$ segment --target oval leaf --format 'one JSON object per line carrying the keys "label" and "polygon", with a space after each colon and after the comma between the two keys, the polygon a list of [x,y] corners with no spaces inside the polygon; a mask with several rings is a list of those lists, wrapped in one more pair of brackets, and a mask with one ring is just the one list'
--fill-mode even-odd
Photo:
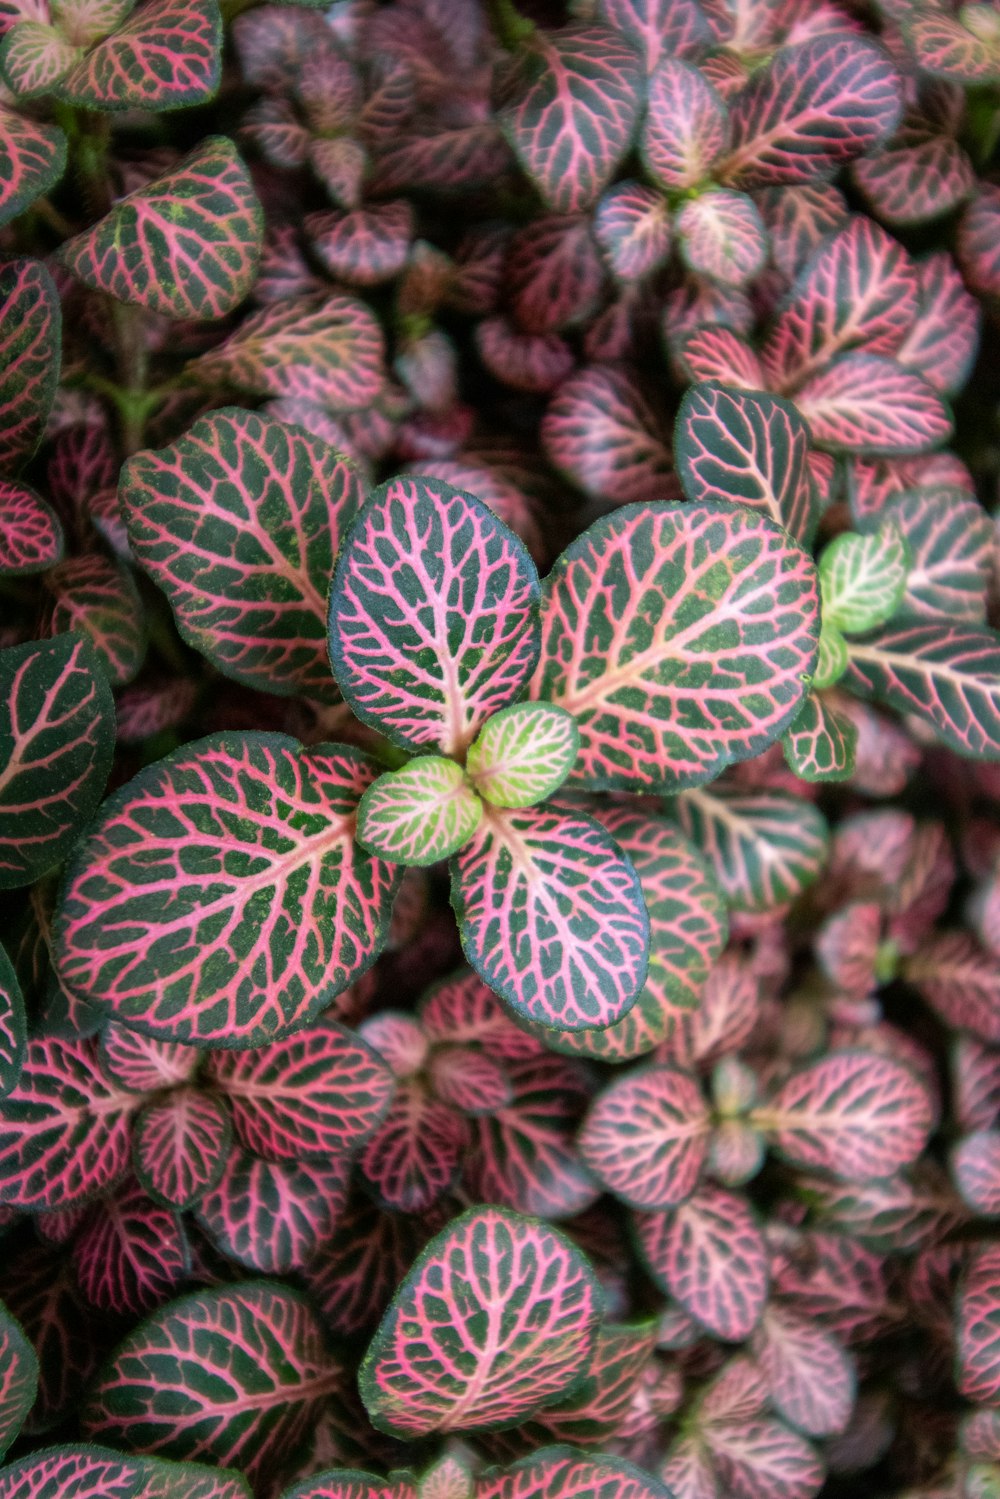
{"label": "oval leaf", "polygon": [[65,168],[67,148],[65,135],[61,129],[27,117],[0,103],[0,226],[18,216],[39,197],[49,191],[60,179]]}
{"label": "oval leaf", "polygon": [[225,1167],[232,1143],[232,1126],[228,1113],[219,1101],[206,1092],[184,1087],[173,1089],[164,1097],[147,1105],[136,1119],[132,1149],[133,1167],[141,1184],[155,1201],[179,1209],[191,1208],[217,1182]]}
{"label": "oval leaf", "polygon": [[0,1458],[15,1438],[35,1401],[38,1383],[38,1361],[34,1350],[19,1323],[0,1301]]}
{"label": "oval leaf", "polygon": [[0,464],[6,472],[17,467],[33,454],[44,429],[58,384],[61,359],[61,306],[59,296],[48,270],[39,260],[10,260],[0,268]]}
{"label": "oval leaf", "polygon": [[0,575],[25,575],[44,571],[58,563],[63,554],[63,531],[57,515],[36,492],[24,485],[0,478]]}
{"label": "oval leaf", "polygon": [[158,111],[205,103],[217,93],[221,71],[222,19],[216,0],[148,0],[98,45],[91,48],[62,81],[58,94],[73,104],[100,110],[140,109]]}
{"label": "oval leaf", "polygon": [[672,1066],[644,1067],[611,1084],[595,1101],[580,1132],[579,1146],[586,1165],[608,1190],[635,1208],[668,1208],[684,1202],[694,1191],[707,1155],[711,1120],[700,1085],[694,1076]]}
{"label": "oval leaf", "polygon": [[11,1091],[19,1079],[24,1059],[26,1044],[26,1026],[23,997],[16,973],[5,950],[0,945],[0,1099]]}
{"label": "oval leaf", "polygon": [[579,735],[574,721],[568,713],[552,705],[524,703],[506,708],[489,720],[469,750],[465,768],[477,792],[493,805],[511,808],[525,807],[543,800],[554,793],[569,774],[579,750]]}
{"label": "oval leaf", "polygon": [[365,793],[359,806],[356,837],[366,850],[390,861],[415,866],[428,866],[455,853],[471,840],[482,817],[482,803],[470,785],[460,764],[440,756],[419,756],[400,770],[382,774]]}

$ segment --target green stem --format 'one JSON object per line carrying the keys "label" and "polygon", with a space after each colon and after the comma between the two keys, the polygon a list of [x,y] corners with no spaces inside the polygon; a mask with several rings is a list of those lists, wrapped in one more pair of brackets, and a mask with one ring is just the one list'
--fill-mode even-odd
{"label": "green stem", "polygon": [[148,359],[141,308],[115,301],[111,305],[115,334],[119,384],[119,390],[115,398],[119,409],[123,446],[127,457],[142,447],[146,421],[156,400],[147,390]]}
{"label": "green stem", "polygon": [[111,134],[111,121],[109,116],[82,109],[73,111],[73,127],[71,131],[75,168],[88,214],[95,218],[104,217],[112,207],[112,196],[108,168],[108,162]]}
{"label": "green stem", "polygon": [[519,51],[522,46],[535,32],[534,23],[521,15],[511,0],[489,0],[489,16],[494,33],[499,43],[509,51]]}

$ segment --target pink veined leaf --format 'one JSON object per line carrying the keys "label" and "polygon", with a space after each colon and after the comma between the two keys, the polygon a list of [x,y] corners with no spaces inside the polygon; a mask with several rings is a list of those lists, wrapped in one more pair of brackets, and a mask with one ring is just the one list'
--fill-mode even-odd
{"label": "pink veined leaf", "polygon": [[382,1010],[364,1021],[358,1032],[362,1039],[383,1058],[397,1078],[406,1078],[423,1070],[429,1055],[429,1041],[420,1023],[407,1013],[390,1010]]}
{"label": "pink veined leaf", "polygon": [[782,740],[786,761],[795,774],[804,780],[814,782],[842,781],[851,777],[856,767],[859,731],[849,714],[841,710],[829,694],[810,692],[801,711]]}
{"label": "pink veined leaf", "polygon": [[818,1492],[823,1482],[824,1468],[809,1442],[779,1421],[760,1417],[755,1419],[712,1424],[706,1436],[722,1492],[732,1499],[809,1499]]}
{"label": "pink veined leaf", "polygon": [[176,1087],[163,1097],[151,1100],[138,1115],[133,1131],[132,1165],[140,1184],[155,1201],[179,1210],[193,1207],[216,1185],[226,1166],[232,1146],[232,1122],[222,1103],[211,1095],[194,1087]]}
{"label": "pink veined leaf", "polygon": [[538,576],[522,543],[479,501],[440,482],[404,475],[375,490],[343,541],[331,587],[329,621],[331,660],[340,687],[357,716],[403,748],[457,756],[466,750],[488,717],[520,696],[537,659]]}
{"label": "pink veined leaf", "polygon": [[73,1241],[72,1259],[79,1286],[89,1303],[106,1312],[137,1316],[168,1300],[189,1272],[189,1255],[184,1232],[175,1213],[153,1201],[136,1183],[127,1181],[116,1191],[104,1194]]}
{"label": "pink veined leaf", "polygon": [[95,998],[112,1015],[164,1039],[213,1046],[257,1047],[314,1016],[371,965],[386,940],[398,872],[365,854],[352,838],[357,803],[376,772],[374,765],[353,748],[330,746],[303,750],[296,741],[278,733],[212,735],[147,768],[106,803],[102,819],[77,850],[57,920],[60,978],[74,994]]}
{"label": "pink veined leaf", "polygon": [[818,877],[826,861],[829,831],[822,813],[808,801],[781,791],[744,791],[740,785],[722,783],[709,788],[686,791],[675,801],[675,813],[682,829],[707,861],[730,906],[749,911],[768,911],[794,898]]}
{"label": "pink veined leaf", "polygon": [[715,1338],[740,1343],[749,1337],[764,1311],[769,1286],[768,1255],[762,1232],[745,1198],[711,1185],[704,1185],[675,1212],[637,1213],[635,1223],[640,1252],[655,1283]]}
{"label": "pink veined leaf", "polygon": [[597,1499],[672,1499],[670,1491],[659,1481],[623,1459],[579,1452],[563,1445],[534,1453],[505,1471],[490,1470],[479,1478],[474,1489],[474,1499]]}
{"label": "pink veined leaf", "polygon": [[135,1457],[90,1444],[67,1444],[38,1451],[0,1472],[0,1499],[98,1499],[250,1499],[250,1491],[242,1475],[201,1465]]}
{"label": "pink veined leaf", "polygon": [[904,964],[903,973],[945,1023],[957,1030],[966,1031],[989,1045],[1000,1045],[1000,971],[994,957],[967,932],[943,930],[932,934]]}
{"label": "pink veined leaf", "polygon": [[511,81],[512,102],[500,111],[500,123],[523,168],[539,190],[548,207],[558,213],[577,213],[595,202],[627,150],[638,113],[643,79],[641,64],[634,51],[616,32],[601,26],[572,25],[552,34],[537,30],[522,50]]}
{"label": "pink veined leaf", "polygon": [[287,1038],[248,1052],[217,1051],[207,1059],[207,1074],[228,1102],[238,1140],[249,1150],[271,1161],[313,1157],[337,1160],[356,1152],[370,1137],[385,1116],[394,1087],[393,1075],[380,1057],[354,1033],[325,1018]]}
{"label": "pink veined leaf", "polygon": [[0,225],[14,219],[57,184],[65,170],[67,148],[66,137],[59,127],[31,119],[0,102]]}
{"label": "pink veined leaf", "polygon": [[506,316],[496,316],[483,319],[477,324],[474,335],[477,352],[484,366],[498,380],[512,389],[534,394],[544,394],[556,388],[573,370],[575,363],[573,350],[566,340],[556,334],[531,334],[520,332]]}
{"label": "pink veined leaf", "polygon": [[502,1065],[486,1052],[471,1047],[447,1046],[435,1048],[431,1055],[428,1072],[436,1096],[461,1112],[474,1117],[494,1115],[511,1103],[513,1095],[510,1078]]}
{"label": "pink veined leaf", "polygon": [[836,355],[860,348],[870,354],[891,355],[899,348],[912,326],[918,310],[919,284],[918,270],[903,247],[869,219],[856,214],[822,242],[806,262],[778,313],[761,355],[770,379],[784,390],[793,390],[825,368]]}
{"label": "pink veined leaf", "polygon": [[964,1137],[953,1150],[951,1156],[951,1173],[963,1200],[978,1217],[991,1218],[1000,1217],[1000,1129],[983,1129]]}
{"label": "pink veined leaf", "polygon": [[508,808],[527,807],[543,801],[554,794],[564,782],[578,754],[579,738],[573,719],[561,709],[547,704],[516,703],[492,716],[469,749],[465,773],[478,796],[491,805]]}
{"label": "pink veined leaf", "polygon": [[550,462],[589,496],[616,504],[659,499],[668,491],[672,467],[666,430],[634,381],[626,374],[615,369],[595,367],[583,370],[564,381],[541,421],[541,441]]}
{"label": "pink veined leaf", "polygon": [[568,1240],[539,1221],[500,1208],[476,1208],[455,1220],[427,1246],[408,1273],[367,1352],[359,1374],[361,1394],[375,1427],[408,1437],[515,1424],[537,1408],[572,1394],[582,1381],[593,1350],[601,1310],[599,1286],[588,1264]]}
{"label": "pink veined leaf", "polygon": [[1000,51],[995,38],[991,41],[964,25],[960,17],[920,9],[911,14],[904,8],[902,15],[902,30],[920,71],[935,77],[962,84],[993,83],[1000,79]]}
{"label": "pink veined leaf", "polygon": [[771,1401],[779,1415],[806,1436],[827,1437],[843,1431],[851,1417],[856,1391],[856,1376],[853,1362],[838,1341],[813,1320],[775,1304],[766,1309],[760,1329],[755,1336],[753,1346],[768,1383]]}
{"label": "pink veined leaf", "polygon": [[959,490],[943,486],[928,486],[905,492],[886,506],[881,515],[897,523],[912,555],[901,610],[912,616],[937,617],[979,625],[985,623],[993,541],[993,524],[978,502]]}
{"label": "pink veined leaf", "polygon": [[642,55],[647,73],[653,72],[663,56],[696,56],[712,43],[712,31],[697,0],[599,0],[598,13],[604,22],[620,31]]}
{"label": "pink veined leaf", "polygon": [[646,1066],[608,1085],[592,1106],[579,1134],[579,1147],[585,1163],[602,1185],[633,1208],[660,1209],[678,1206],[691,1196],[697,1185],[708,1150],[711,1120],[700,1084],[693,1075],[673,1066]]}
{"label": "pink veined leaf", "polygon": [[[464,188],[475,188],[506,173],[510,166],[510,150],[493,119],[450,127],[421,128],[416,126],[401,130],[378,150],[369,186],[380,193],[421,190],[455,193]],[[317,171],[328,183],[331,176],[326,152],[323,163],[314,160]]]}
{"label": "pink veined leaf", "polygon": [[413,209],[407,200],[398,200],[362,208],[307,215],[303,222],[304,230],[318,259],[331,276],[350,285],[368,287],[392,280],[404,269],[409,253],[414,231]]}
{"label": "pink veined leaf", "polygon": [[132,456],[122,470],[120,494],[135,557],[169,597],[182,636],[227,675],[245,684],[286,695],[299,693],[329,701],[336,696],[326,651],[326,593],[340,536],[365,497],[361,479],[333,447],[296,429],[234,407],[205,416],[171,447]]}
{"label": "pink veined leaf", "polygon": [[794,402],[808,423],[815,443],[832,451],[875,455],[918,454],[940,445],[950,436],[954,426],[949,410],[929,382],[890,359],[860,352],[841,355],[797,392]]}
{"label": "pink veined leaf", "polygon": [[107,37],[90,50],[62,81],[58,93],[72,104],[104,110],[139,108],[156,111],[204,103],[217,93],[221,71],[222,19],[213,0],[147,0]]}
{"label": "pink veined leaf", "polygon": [[468,1143],[468,1126],[460,1114],[432,1095],[425,1081],[419,1078],[407,1078],[400,1082],[385,1117],[361,1153],[358,1163],[360,1174],[380,1205],[395,1211],[423,1213],[454,1185],[461,1171]]}
{"label": "pink veined leaf", "polygon": [[132,575],[125,566],[97,553],[66,557],[47,573],[43,581],[44,599],[40,622],[40,631],[49,636],[61,636],[68,632],[89,637],[97,656],[100,668],[113,686],[125,685],[137,675],[145,657],[148,641],[143,607]]}
{"label": "pink veined leaf", "polygon": [[681,258],[691,272],[739,288],[753,279],[763,268],[768,256],[768,236],[761,217],[752,199],[744,193],[722,188],[704,192],[684,203],[675,218],[674,227]]}
{"label": "pink veined leaf", "polygon": [[418,1252],[431,1236],[430,1215],[415,1216],[385,1212],[362,1196],[348,1205],[333,1232],[303,1269],[303,1278],[316,1305],[337,1337],[354,1338],[361,1334],[370,1335]]}
{"label": "pink veined leaf", "polygon": [[867,1248],[884,1255],[900,1252],[896,1246],[905,1244],[905,1252],[915,1251],[940,1242],[967,1215],[948,1176],[936,1162],[924,1160],[916,1169],[889,1178],[862,1184],[848,1184],[819,1176],[809,1177],[809,1189],[818,1221],[832,1232],[849,1234]]}
{"label": "pink veined leaf", "polygon": [[202,1195],[195,1211],[200,1225],[220,1251],[246,1268],[273,1275],[285,1275],[302,1267],[332,1232],[347,1201],[347,1163],[265,1162],[237,1149],[229,1156],[220,1179]]}
{"label": "pink veined leaf", "polygon": [[[0,1458],[4,1454],[18,1434],[36,1399],[39,1373],[38,1361],[34,1348],[17,1320],[0,1301]],[[0,1486],[5,1481],[0,1471]]]}
{"label": "pink veined leaf", "polygon": [[420,1003],[420,1021],[427,1036],[438,1043],[475,1044],[482,1046],[504,1062],[532,1059],[544,1054],[545,1047],[513,1021],[495,994],[475,972],[462,971],[456,975],[431,988]]}
{"label": "pink veined leaf", "polygon": [[727,139],[728,111],[723,101],[699,68],[674,56],[662,58],[649,80],[647,111],[640,138],[640,149],[645,166],[659,184],[671,190],[684,191],[698,187],[713,174],[713,167],[724,151]]}
{"label": "pink veined leaf", "polygon": [[452,860],[452,899],[466,956],[471,965],[517,1014],[558,1030],[596,1029],[616,1022],[632,1007],[645,979],[649,954],[649,921],[634,866],[598,823],[588,817],[543,806],[508,810],[486,806],[476,835]]}
{"label": "pink veined leaf", "polygon": [[845,1235],[812,1230],[791,1253],[774,1267],[774,1291],[783,1309],[792,1310],[828,1330],[847,1343],[864,1342],[885,1332],[898,1315],[893,1303],[885,1258]]}
{"label": "pink veined leaf", "polygon": [[922,1082],[909,1068],[875,1052],[846,1050],[832,1053],[792,1074],[765,1104],[750,1114],[750,1123],[767,1133],[778,1150],[792,1163],[807,1169],[825,1171],[855,1183],[890,1175],[913,1163],[921,1153],[934,1123],[932,1102]]}
{"label": "pink veined leaf", "polygon": [[48,504],[32,489],[15,481],[0,478],[0,576],[32,574],[45,571],[59,562],[64,550],[63,532],[58,517]]}
{"label": "pink veined leaf", "polygon": [[91,641],[68,633],[50,641],[34,642],[0,651],[0,791],[0,889],[30,884],[63,861],[96,809],[106,784],[114,749],[114,706],[110,689]]}
{"label": "pink veined leaf", "polygon": [[970,1036],[959,1036],[953,1045],[951,1053],[951,1082],[955,1119],[962,1131],[991,1130],[1000,1120],[1000,1051]]}
{"label": "pink veined leaf", "polygon": [[10,1092],[18,1082],[24,1062],[27,1042],[24,1001],[16,972],[4,948],[0,945],[0,1099]]}
{"label": "pink veined leaf", "polygon": [[109,1079],[129,1091],[142,1094],[162,1091],[192,1081],[202,1057],[197,1048],[160,1040],[137,1031],[129,1026],[112,1021],[103,1028],[100,1043],[102,1069]]}
{"label": "pink veined leaf", "polygon": [[876,986],[875,964],[882,934],[882,909],[878,902],[855,900],[824,920],[817,936],[816,953],[821,968],[836,990],[852,999],[864,999]]}
{"label": "pink veined leaf", "polygon": [[508,1105],[473,1120],[471,1148],[465,1159],[463,1180],[475,1198],[553,1219],[572,1216],[592,1205],[599,1191],[583,1164],[573,1136],[591,1092],[586,1080],[573,1064],[544,1053],[540,1056],[504,1062],[513,1095]]}
{"label": "pink veined leaf", "polygon": [[920,292],[916,321],[894,354],[899,363],[920,373],[943,395],[957,394],[965,383],[979,347],[980,311],[976,299],[966,290],[957,266],[946,252],[937,252],[917,264]]}
{"label": "pink veined leaf", "polygon": [[274,1282],[246,1281],[188,1295],[156,1312],[119,1345],[92,1391],[82,1422],[88,1435],[152,1453],[224,1465],[237,1464],[253,1484],[275,1474],[301,1445],[330,1393],[341,1383],[342,1373],[328,1352],[323,1331],[304,1297]]}
{"label": "pink veined leaf", "polygon": [[59,296],[48,270],[39,260],[14,259],[0,267],[0,466],[9,473],[31,457],[40,439],[54,399],[59,379],[61,356],[61,310]]}
{"label": "pink veined leaf", "polygon": [[169,172],[119,201],[103,219],[59,247],[58,261],[86,286],[174,319],[214,320],[223,317],[244,300],[257,274],[264,232],[261,211],[246,167],[227,136],[208,137]]}
{"label": "pink veined leaf", "polygon": [[796,186],[763,188],[756,193],[755,200],[769,235],[773,261],[788,281],[793,281],[825,238],[848,223],[848,207],[842,193],[836,188],[823,183]]}
{"label": "pink veined leaf", "polygon": [[411,471],[425,477],[439,480],[478,497],[497,515],[499,519],[524,541],[533,558],[538,558],[544,551],[533,497],[518,481],[517,476],[505,474],[501,468],[474,454],[465,455],[460,453],[451,458],[414,460]]}
{"label": "pink veined leaf", "polygon": [[969,1399],[991,1406],[1000,1404],[1000,1275],[1000,1248],[994,1244],[988,1244],[975,1250],[957,1301],[957,1383],[959,1392]]}
{"label": "pink veined leaf", "polygon": [[636,182],[622,182],[614,185],[603,194],[594,211],[593,231],[594,236],[612,273],[620,282],[638,281],[661,268],[669,258],[672,236],[670,209],[666,198],[654,190]]}
{"label": "pink veined leaf", "polygon": [[760,511],[801,540],[810,517],[808,456],[810,432],[791,402],[760,392],[743,392],[707,382],[687,390],[678,413],[674,444],[677,467],[687,498],[693,502],[731,500]]}
{"label": "pink veined leaf", "polygon": [[731,329],[721,325],[705,324],[690,331],[682,337],[672,356],[675,367],[685,383],[716,382],[743,390],[762,392],[767,383],[757,353],[747,341]]}
{"label": "pink veined leaf", "polygon": [[117,1181],[127,1170],[129,1150],[129,1120],[141,1101],[136,1095],[124,1093],[101,1074],[94,1042],[43,1037],[29,1040],[18,1084],[0,1101],[0,1201],[24,1208],[52,1210],[88,1199]]}
{"label": "pink veined leaf", "polygon": [[860,642],[850,642],[850,666],[842,684],[857,695],[885,703],[901,712],[914,714],[930,726],[942,740],[961,755],[1000,759],[1000,645],[994,631],[936,620],[923,623],[906,620],[887,626]]}
{"label": "pink veined leaf", "polygon": [[[811,560],[770,519],[732,504],[635,506],[594,523],[560,558],[545,585],[541,659],[530,694],[564,707],[577,719],[582,748],[571,779],[591,789],[674,790],[713,778],[728,762],[757,754],[793,721],[814,666],[818,631],[817,583]],[[771,604],[766,612],[759,607],[765,593]]]}
{"label": "pink veined leaf", "polygon": [[362,847],[388,861],[418,867],[428,867],[455,853],[469,841],[481,821],[483,805],[459,762],[443,756],[420,755],[395,771],[384,772],[366,792],[359,806],[355,837]]}
{"label": "pink veined leaf", "polygon": [[538,334],[559,332],[589,320],[599,304],[605,284],[605,275],[589,216],[570,216],[543,216],[518,230],[511,238],[505,264],[505,284],[513,319],[523,331]]}
{"label": "pink veined leaf", "polygon": [[980,296],[995,297],[1000,295],[1000,243],[997,232],[1000,221],[1000,187],[987,183],[980,183],[976,195],[964,210],[958,225],[956,239],[956,256],[968,286],[972,292]]}
{"label": "pink veined leaf", "polygon": [[898,123],[902,109],[901,80],[889,57],[871,42],[853,36],[830,34],[780,49],[751,79],[730,104],[730,151],[717,169],[722,181],[741,188],[793,185],[827,177],[840,166],[887,141]]}
{"label": "pink veined leaf", "polygon": [[975,170],[966,152],[956,140],[919,114],[908,114],[888,144],[878,151],[855,162],[851,171],[855,182],[877,216],[892,225],[904,228],[933,221],[954,210],[976,189]]}
{"label": "pink veined leaf", "polygon": [[66,38],[61,30],[43,21],[25,19],[16,23],[5,33],[0,51],[0,71],[5,82],[19,101],[50,92],[81,56],[81,48]]}
{"label": "pink veined leaf", "polygon": [[[282,1499],[418,1499],[418,1491],[422,1498],[425,1491],[422,1483],[419,1491],[413,1484],[401,1480],[383,1481],[371,1474],[355,1470],[332,1469],[317,1473],[282,1492]],[[443,1499],[467,1499],[460,1491],[454,1496],[447,1490]]]}
{"label": "pink veined leaf", "polygon": [[760,1020],[761,1008],[760,984],[749,963],[732,951],[726,951],[714,965],[706,981],[699,1005],[692,1013],[690,1051],[693,1058],[703,1067],[741,1050],[753,1034]]}

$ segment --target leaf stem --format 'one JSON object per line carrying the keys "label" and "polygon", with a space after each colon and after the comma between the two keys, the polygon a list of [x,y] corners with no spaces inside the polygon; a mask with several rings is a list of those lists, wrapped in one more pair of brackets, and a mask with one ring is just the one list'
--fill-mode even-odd
{"label": "leaf stem", "polygon": [[120,417],[122,441],[126,457],[130,456],[143,445],[145,423],[156,400],[147,390],[148,356],[142,321],[142,308],[112,300],[111,309],[114,327],[119,380],[119,386],[115,398]]}

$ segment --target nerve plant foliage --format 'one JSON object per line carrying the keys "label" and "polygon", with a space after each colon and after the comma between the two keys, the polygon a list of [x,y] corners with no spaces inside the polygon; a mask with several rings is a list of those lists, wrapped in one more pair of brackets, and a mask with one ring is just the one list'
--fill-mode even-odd
{"label": "nerve plant foliage", "polygon": [[364,0],[266,5],[179,0],[0,0],[0,1314],[0,1499],[814,1499],[982,1499],[1000,1492],[1000,689],[996,318],[1000,302],[1000,7],[840,0]]}

